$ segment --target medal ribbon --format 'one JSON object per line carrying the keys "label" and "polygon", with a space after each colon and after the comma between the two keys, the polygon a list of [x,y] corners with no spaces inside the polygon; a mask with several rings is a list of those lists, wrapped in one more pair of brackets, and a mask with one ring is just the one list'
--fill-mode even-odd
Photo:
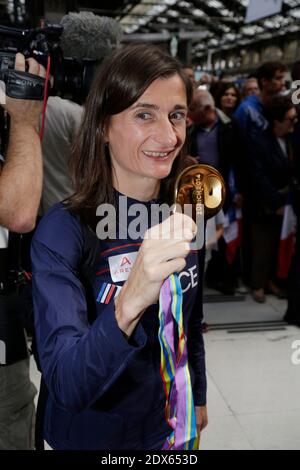
{"label": "medal ribbon", "polygon": [[[159,333],[158,335],[161,348],[161,372],[166,398],[165,412],[167,422],[173,430],[163,445],[163,450],[194,450],[198,449],[198,439],[196,425],[195,411],[189,370],[188,365],[187,342],[183,327],[182,298],[183,298],[181,285],[177,274],[171,274],[164,282],[160,291],[159,308]],[[178,336],[177,354],[175,348],[175,338],[174,331],[176,327]]]}

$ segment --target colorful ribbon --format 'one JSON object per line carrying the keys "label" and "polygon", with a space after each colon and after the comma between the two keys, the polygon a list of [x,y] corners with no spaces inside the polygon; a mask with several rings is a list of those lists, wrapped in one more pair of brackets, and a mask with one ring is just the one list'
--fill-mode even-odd
{"label": "colorful ribbon", "polygon": [[[166,398],[166,405],[165,407],[166,419],[172,430],[170,435],[165,442],[163,446],[163,450],[194,450],[198,449],[198,439],[196,425],[195,411],[189,370],[188,365],[187,342],[183,327],[182,298],[182,290],[179,278],[176,274],[172,274],[163,284],[160,292],[159,311],[159,333],[158,335],[161,348],[161,372]],[[178,337],[177,352],[175,349],[175,328],[177,329]]]}

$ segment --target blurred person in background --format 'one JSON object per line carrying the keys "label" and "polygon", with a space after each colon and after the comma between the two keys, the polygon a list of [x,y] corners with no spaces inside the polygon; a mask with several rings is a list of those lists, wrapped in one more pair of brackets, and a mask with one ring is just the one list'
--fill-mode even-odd
{"label": "blurred person in background", "polygon": [[183,65],[183,70],[189,78],[191,81],[191,82],[194,89],[197,85],[195,78],[194,70],[192,65],[188,64],[184,64],[186,65]]}
{"label": "blurred person in background", "polygon": [[[222,111],[216,107],[215,102],[210,92],[206,90],[198,89],[194,91],[192,103],[189,112],[189,117],[193,123],[189,130],[189,135],[190,155],[195,157],[203,163],[211,165],[220,171],[226,183],[231,166],[235,168],[237,183],[238,187],[242,189],[243,179],[243,163],[241,158],[241,154],[243,147],[243,136],[236,121],[230,118]],[[227,201],[223,209],[226,210]],[[226,196],[229,197],[229,191]]]}
{"label": "blurred person in background", "polygon": [[253,139],[268,127],[268,121],[264,113],[264,108],[269,101],[285,89],[285,75],[286,69],[285,65],[280,62],[266,62],[259,67],[256,74],[258,83],[260,90],[260,95],[253,94],[244,99],[238,107],[234,114],[240,125],[249,139]]}
{"label": "blurred person in background", "polygon": [[[218,78],[215,76],[211,74],[204,72],[200,73],[200,77],[197,82],[197,86],[200,88],[208,90],[212,90],[210,89],[215,86],[216,83],[218,83]],[[196,81],[197,79],[197,70],[196,72]]]}
{"label": "blurred person in background", "polygon": [[231,117],[237,108],[240,102],[240,93],[238,89],[234,83],[226,82],[220,82],[218,88],[217,86],[216,92],[214,96],[216,107],[222,111],[228,116]]}
{"label": "blurred person in background", "polygon": [[297,113],[290,96],[277,96],[265,107],[265,112],[270,124],[269,128],[260,134],[252,144],[249,156],[250,191],[247,197],[251,200],[252,214],[252,272],[251,281],[254,300],[261,303],[265,301],[265,289],[276,295],[282,294],[277,282],[278,251],[283,217],[284,207],[288,202],[291,185],[291,162],[293,151],[291,138],[297,119]]}
{"label": "blurred person in background", "polygon": [[260,95],[260,91],[257,79],[256,77],[248,77],[244,82],[242,88],[242,99],[244,99],[248,97],[249,96],[254,95],[258,96]]}
{"label": "blurred person in background", "polygon": [[286,313],[283,319],[290,324],[300,327],[300,157],[299,148],[296,147],[296,152],[294,153],[293,170],[294,168],[293,175],[292,196],[293,208],[297,218],[295,250],[288,279],[287,292],[288,305]]}
{"label": "blurred person in background", "polygon": [[[194,91],[192,103],[189,112],[189,117],[193,124],[189,127],[190,155],[196,157],[198,162],[210,165],[219,170],[223,177],[226,185],[226,199],[223,209],[226,217],[229,210],[241,209],[243,202],[242,194],[244,183],[244,164],[243,157],[245,148],[243,134],[235,120],[230,118],[222,111],[216,108],[212,95],[206,90],[198,89]],[[226,243],[222,236],[218,242],[219,252],[214,251],[207,272],[207,284],[225,294],[234,294],[237,275],[237,266],[233,262],[229,265],[226,255]]]}
{"label": "blurred person in background", "polygon": [[[300,327],[300,118],[300,104],[296,104],[298,119],[295,124],[295,130],[291,137],[294,147],[293,170],[292,195],[293,208],[297,218],[296,239],[295,250],[288,279],[287,291],[288,305],[284,320],[289,323]],[[300,61],[297,61],[292,68],[291,75],[293,82],[300,80]],[[299,84],[297,88],[299,91]]]}

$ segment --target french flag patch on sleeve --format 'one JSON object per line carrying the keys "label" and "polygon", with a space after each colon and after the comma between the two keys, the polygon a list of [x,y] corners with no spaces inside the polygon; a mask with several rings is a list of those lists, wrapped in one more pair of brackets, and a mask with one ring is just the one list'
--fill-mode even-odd
{"label": "french flag patch on sleeve", "polygon": [[98,304],[99,303],[107,304],[111,301],[110,300],[115,298],[119,293],[121,289],[121,286],[118,286],[114,284],[107,283],[103,283],[101,287],[98,295],[96,300]]}

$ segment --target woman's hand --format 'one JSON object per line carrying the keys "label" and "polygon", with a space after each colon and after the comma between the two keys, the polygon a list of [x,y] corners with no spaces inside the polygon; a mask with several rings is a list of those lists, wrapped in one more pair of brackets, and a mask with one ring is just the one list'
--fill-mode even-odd
{"label": "woman's hand", "polygon": [[208,424],[208,420],[207,407],[205,406],[197,406],[195,407],[196,423],[197,433],[200,439],[201,432],[205,429]]}
{"label": "woman's hand", "polygon": [[190,243],[196,234],[197,228],[193,220],[184,214],[176,213],[162,223],[151,228],[145,233],[144,240],[138,254],[133,267],[127,280],[115,301],[116,315],[116,319],[120,329],[124,332],[127,337],[131,335],[137,323],[147,307],[157,302],[162,284],[167,277],[173,273],[182,271],[186,264],[185,259],[190,250]]}

